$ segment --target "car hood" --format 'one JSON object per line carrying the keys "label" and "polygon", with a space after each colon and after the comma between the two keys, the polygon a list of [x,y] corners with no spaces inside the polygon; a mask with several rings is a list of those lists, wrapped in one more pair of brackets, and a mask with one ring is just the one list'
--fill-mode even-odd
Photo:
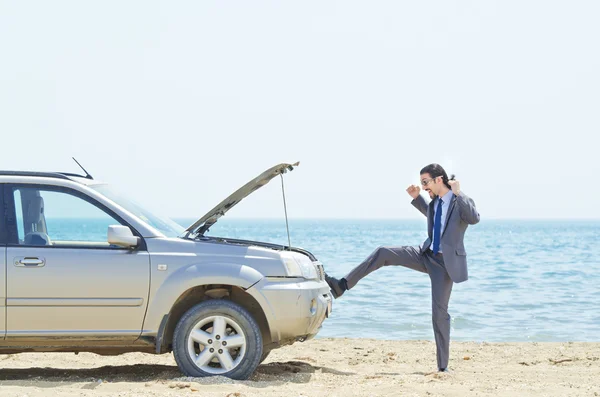
{"label": "car hood", "polygon": [[222,216],[234,206],[250,194],[266,184],[272,179],[277,176],[292,170],[299,165],[299,161],[293,164],[283,163],[270,168],[247,183],[230,195],[207,213],[186,229],[185,236],[194,235],[201,236]]}

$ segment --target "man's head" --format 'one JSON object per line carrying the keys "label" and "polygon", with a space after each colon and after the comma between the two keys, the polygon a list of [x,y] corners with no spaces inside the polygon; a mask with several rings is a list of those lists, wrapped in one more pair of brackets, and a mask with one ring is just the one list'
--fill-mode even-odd
{"label": "man's head", "polygon": [[[449,178],[445,170],[438,164],[434,163],[428,165],[421,170],[420,173],[421,184],[424,190],[427,191],[432,199],[437,196],[443,196],[451,188],[448,182]],[[455,178],[453,174],[451,178]]]}

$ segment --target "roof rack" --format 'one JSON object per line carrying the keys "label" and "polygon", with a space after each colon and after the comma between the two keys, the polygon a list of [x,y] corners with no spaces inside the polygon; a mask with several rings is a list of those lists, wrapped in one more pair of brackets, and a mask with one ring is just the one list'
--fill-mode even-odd
{"label": "roof rack", "polygon": [[87,179],[92,179],[93,181],[93,178],[88,173],[88,176],[81,175],[79,174],[62,172],[58,172],[58,174],[69,177],[75,177]]}
{"label": "roof rack", "polygon": [[80,175],[62,173],[56,172],[43,172],[21,171],[4,171],[0,170],[0,175],[5,176],[23,176],[42,177],[55,178],[60,179],[71,180],[70,176],[78,176]]}

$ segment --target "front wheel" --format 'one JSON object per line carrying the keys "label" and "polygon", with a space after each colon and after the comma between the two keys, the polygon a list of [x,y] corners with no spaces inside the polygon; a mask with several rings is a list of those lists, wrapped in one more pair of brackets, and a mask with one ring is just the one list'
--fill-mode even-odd
{"label": "front wheel", "polygon": [[173,343],[173,354],[180,369],[186,376],[199,377],[219,375],[239,380],[245,380],[252,375],[260,362],[263,350],[261,332],[256,322],[246,310],[233,302],[225,300],[209,300],[196,305],[188,310],[180,319],[175,329]]}

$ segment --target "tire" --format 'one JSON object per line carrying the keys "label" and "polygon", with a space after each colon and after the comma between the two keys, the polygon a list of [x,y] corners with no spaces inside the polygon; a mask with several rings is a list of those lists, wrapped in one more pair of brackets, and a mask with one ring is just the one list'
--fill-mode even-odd
{"label": "tire", "polygon": [[244,308],[228,300],[217,299],[205,301],[190,308],[179,320],[174,332],[173,343],[173,351],[174,357],[181,372],[188,376],[195,377],[202,377],[219,375],[238,380],[246,380],[253,374],[260,362],[263,352],[262,338],[260,330],[256,322]]}

